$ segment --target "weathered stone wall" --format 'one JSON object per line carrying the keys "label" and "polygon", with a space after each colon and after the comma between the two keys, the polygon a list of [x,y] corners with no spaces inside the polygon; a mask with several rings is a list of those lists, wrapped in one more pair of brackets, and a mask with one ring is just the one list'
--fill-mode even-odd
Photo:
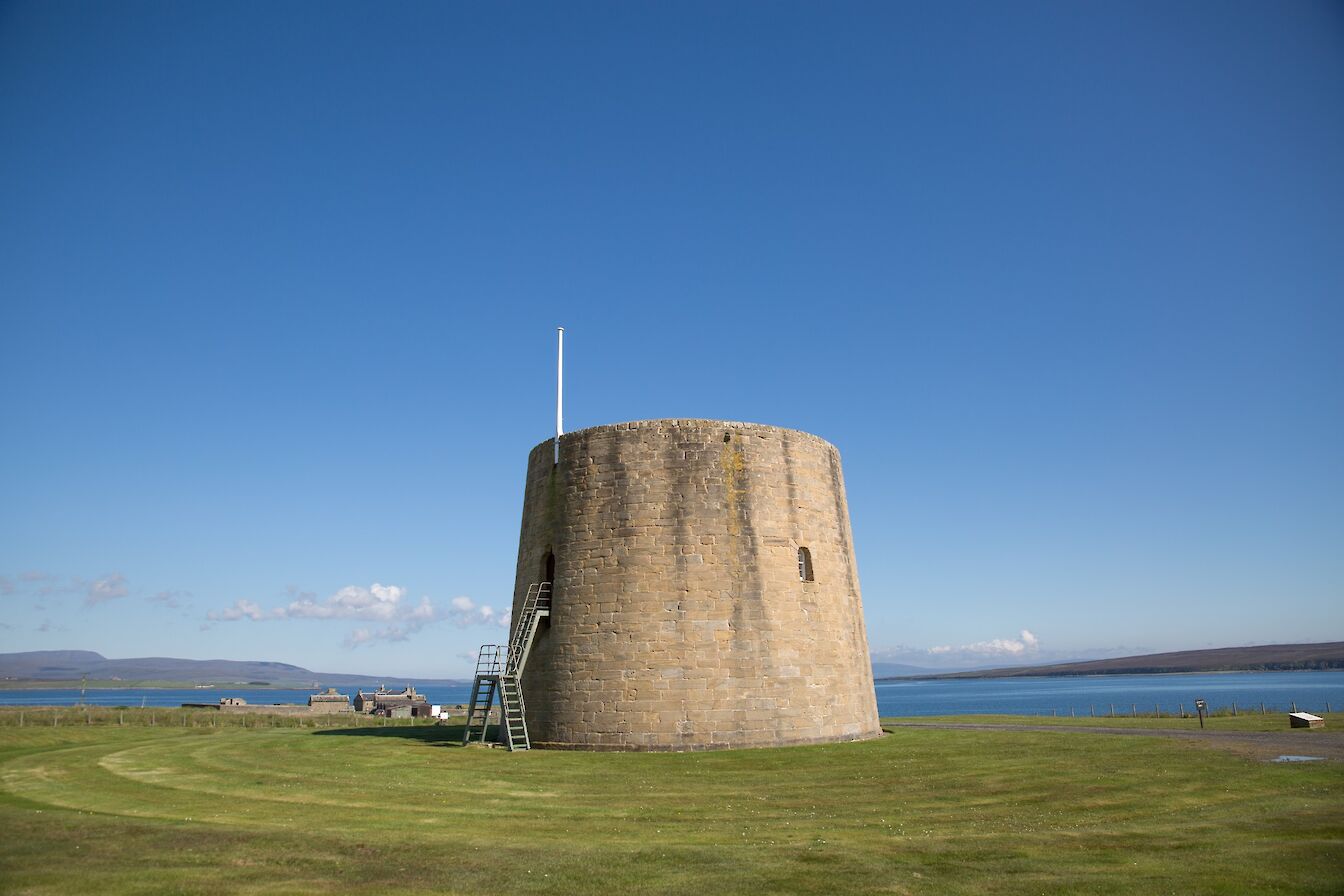
{"label": "weathered stone wall", "polygon": [[[561,437],[559,464],[553,464],[554,441],[540,443],[530,454],[513,606],[515,625],[528,584],[545,579],[548,553],[554,553],[553,613],[538,635],[524,678],[528,725],[535,745],[595,749],[704,749],[861,739],[880,734],[839,453],[828,442],[801,432],[753,424],[698,420],[656,420],[590,428]],[[814,581],[799,581],[798,547],[810,550]]]}

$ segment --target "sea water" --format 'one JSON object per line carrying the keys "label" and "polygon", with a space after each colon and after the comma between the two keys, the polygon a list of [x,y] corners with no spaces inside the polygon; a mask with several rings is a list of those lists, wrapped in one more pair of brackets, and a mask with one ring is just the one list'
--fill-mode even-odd
{"label": "sea water", "polygon": [[[1287,711],[1295,704],[1299,710],[1317,712],[1344,709],[1344,670],[1259,672],[933,680],[901,679],[876,682],[877,707],[881,716],[961,715],[990,713],[1069,716],[1110,715],[1127,715],[1134,711],[1150,715],[1157,706],[1163,714],[1194,711],[1195,700],[1204,699],[1212,710],[1236,707],[1242,712],[1259,712],[1262,702],[1267,711]],[[99,706],[178,706],[184,703],[216,703],[221,696],[242,697],[250,704],[305,703],[312,691],[219,686],[211,688],[169,689],[87,689],[83,702]],[[74,705],[80,703],[80,690],[76,689],[0,689],[0,705]],[[416,687],[432,703],[451,705],[469,702],[470,684]],[[359,688],[323,683],[353,697]]]}
{"label": "sea water", "polygon": [[1070,716],[1151,714],[1160,709],[1163,714],[1194,713],[1196,700],[1205,699],[1210,710],[1237,708],[1239,712],[1259,712],[1263,703],[1266,710],[1287,711],[1295,704],[1298,709],[1316,712],[1344,708],[1344,670],[1248,672],[924,680],[910,679],[879,681],[876,686],[880,716],[954,715],[991,713]]}

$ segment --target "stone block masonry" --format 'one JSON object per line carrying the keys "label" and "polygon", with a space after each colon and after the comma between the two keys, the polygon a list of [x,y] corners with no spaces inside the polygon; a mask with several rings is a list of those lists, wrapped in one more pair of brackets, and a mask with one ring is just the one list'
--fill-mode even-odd
{"label": "stone block masonry", "polygon": [[552,439],[535,446],[529,457],[513,607],[515,623],[530,582],[553,580],[552,610],[534,645],[523,682],[529,731],[535,746],[585,749],[678,750],[765,746],[864,739],[880,733],[839,452],[826,441],[806,433],[755,424],[701,420],[654,420],[595,427],[561,436],[558,464]]}

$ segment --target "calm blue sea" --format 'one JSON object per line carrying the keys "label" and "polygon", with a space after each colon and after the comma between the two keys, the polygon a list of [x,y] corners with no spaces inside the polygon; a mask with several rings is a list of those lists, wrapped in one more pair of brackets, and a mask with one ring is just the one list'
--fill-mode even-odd
{"label": "calm blue sea", "polygon": [[993,713],[1047,715],[1109,714],[1113,703],[1117,714],[1128,714],[1136,704],[1138,711],[1151,713],[1159,705],[1163,713],[1177,711],[1182,703],[1188,712],[1193,712],[1195,699],[1205,699],[1212,710],[1236,705],[1240,709],[1256,708],[1288,710],[1293,704],[1307,711],[1344,710],[1344,670],[1321,671],[1241,672],[1199,674],[1119,675],[1049,678],[1021,678],[878,682],[876,687],[879,713],[883,716],[951,715]]}
{"label": "calm blue sea", "polygon": [[[1294,702],[1300,710],[1316,711],[1344,709],[1344,670],[1322,671],[1153,675],[1116,675],[1061,678],[1025,678],[879,682],[875,688],[881,716],[957,715],[987,713],[1065,715],[1109,714],[1113,703],[1117,714],[1128,713],[1135,704],[1140,712],[1152,712],[1157,705],[1164,712],[1176,712],[1181,703],[1190,712],[1196,699],[1205,699],[1211,708],[1237,707],[1287,710]],[[106,706],[177,706],[185,702],[215,702],[222,696],[240,696],[252,703],[304,703],[311,690],[159,689],[88,690],[85,702]],[[0,705],[75,705],[79,700],[78,689],[0,690]],[[469,686],[420,688],[432,703],[449,704],[467,703],[471,694]],[[343,693],[354,694],[357,689],[337,686]]]}

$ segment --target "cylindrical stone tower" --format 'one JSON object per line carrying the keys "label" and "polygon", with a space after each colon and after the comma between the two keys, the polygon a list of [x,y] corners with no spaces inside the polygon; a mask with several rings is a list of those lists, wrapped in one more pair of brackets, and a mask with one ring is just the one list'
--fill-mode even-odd
{"label": "cylindrical stone tower", "polygon": [[561,436],[558,464],[552,439],[535,446],[529,458],[513,607],[515,626],[530,582],[553,581],[551,614],[539,630],[523,679],[527,723],[534,746],[594,749],[671,750],[764,746],[863,739],[880,734],[853,544],[838,450],[807,433],[754,424],[700,420],[654,420],[595,427]]}

